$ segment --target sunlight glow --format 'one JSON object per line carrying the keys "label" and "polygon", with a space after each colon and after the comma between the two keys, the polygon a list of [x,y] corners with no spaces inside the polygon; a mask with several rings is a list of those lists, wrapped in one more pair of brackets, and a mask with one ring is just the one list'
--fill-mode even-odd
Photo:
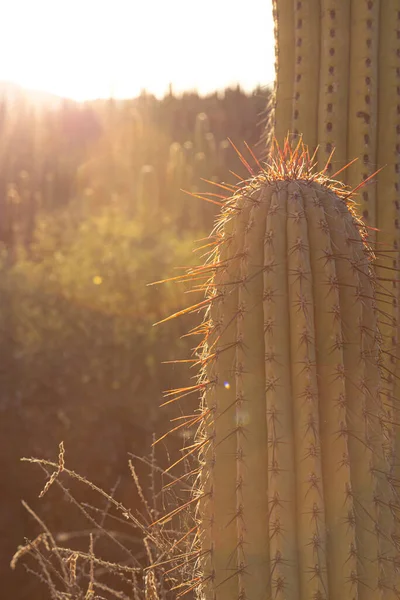
{"label": "sunlight glow", "polygon": [[170,82],[176,92],[195,88],[202,94],[237,82],[248,91],[258,84],[265,85],[274,81],[274,50],[272,8],[267,0],[204,0],[200,3],[193,0],[46,0],[13,0],[2,10],[2,34],[0,38],[0,81],[11,81],[28,88],[45,91],[79,100],[92,99],[98,97],[134,97],[144,88],[158,96],[163,96]]}

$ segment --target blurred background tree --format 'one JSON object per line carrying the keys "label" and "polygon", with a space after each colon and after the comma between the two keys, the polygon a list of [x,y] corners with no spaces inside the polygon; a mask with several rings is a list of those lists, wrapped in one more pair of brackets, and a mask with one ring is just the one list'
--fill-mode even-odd
{"label": "blurred background tree", "polygon": [[[151,282],[173,276],[177,265],[187,266],[201,259],[192,252],[194,240],[206,237],[212,227],[217,207],[200,199],[187,196],[181,189],[199,193],[213,189],[200,178],[218,182],[236,182],[236,175],[248,177],[226,136],[243,150],[244,140],[254,149],[260,136],[257,126],[269,92],[258,90],[246,95],[239,87],[203,97],[190,93],[177,97],[170,93],[160,101],[146,93],[130,101],[105,100],[85,103],[66,102],[33,104],[23,92],[11,102],[0,98],[0,359],[0,452],[1,486],[0,537],[0,576],[3,596],[15,600],[44,598],[42,585],[20,569],[11,573],[8,564],[17,546],[38,533],[36,525],[21,506],[22,497],[35,509],[41,481],[36,470],[19,462],[22,456],[54,457],[60,440],[64,441],[70,466],[107,490],[119,480],[119,496],[132,506],[136,504],[127,463],[128,453],[148,453],[153,433],[164,434],[177,409],[169,406],[159,411],[163,390],[188,384],[192,375],[188,367],[161,363],[189,355],[195,341],[182,335],[201,321],[198,313],[154,328],[153,324],[192,302],[182,285],[146,286]],[[65,513],[65,500],[50,492],[40,503],[40,513],[51,529],[60,532],[78,529]],[[179,438],[169,449],[180,446]]]}

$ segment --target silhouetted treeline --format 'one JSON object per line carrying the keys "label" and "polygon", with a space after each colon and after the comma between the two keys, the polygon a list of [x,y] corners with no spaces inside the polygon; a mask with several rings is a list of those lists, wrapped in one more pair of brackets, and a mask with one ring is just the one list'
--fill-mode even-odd
{"label": "silhouetted treeline", "polygon": [[[0,453],[1,484],[0,539],[0,575],[4,597],[15,600],[47,598],[43,585],[23,575],[22,566],[13,574],[7,566],[16,547],[39,532],[36,524],[21,506],[22,497],[41,515],[52,530],[59,533],[81,528],[68,513],[66,500],[51,490],[42,501],[36,500],[44,480],[40,471],[19,462],[22,455],[55,459],[59,442],[63,439],[69,466],[108,490],[120,479],[118,493],[125,503],[136,506],[127,463],[128,451],[140,454],[149,450],[152,433],[163,433],[178,410],[171,407],[159,408],[163,390],[190,384],[195,373],[186,366],[165,365],[161,362],[188,357],[197,340],[181,336],[200,322],[201,313],[153,327],[154,323],[194,302],[194,295],[174,283],[152,286],[146,284],[177,275],[176,267],[192,265],[201,258],[192,252],[193,241],[210,233],[218,207],[183,193],[180,188],[193,192],[216,191],[200,179],[236,182],[235,174],[248,177],[227,138],[243,151],[245,140],[254,150],[261,133],[257,127],[269,92],[258,90],[248,96],[238,88],[205,97],[192,93],[177,97],[171,94],[159,101],[147,93],[128,101],[105,100],[81,104],[63,100],[51,105],[32,105],[26,96],[0,102]],[[170,445],[171,454],[180,446],[178,436]],[[73,540],[79,548],[79,535]]]}

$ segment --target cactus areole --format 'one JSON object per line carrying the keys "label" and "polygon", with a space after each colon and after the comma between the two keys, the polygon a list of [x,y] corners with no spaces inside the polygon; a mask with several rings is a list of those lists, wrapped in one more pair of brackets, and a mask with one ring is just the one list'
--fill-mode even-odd
{"label": "cactus areole", "polygon": [[202,328],[205,335],[198,354],[202,365],[198,388],[202,388],[201,425],[197,437],[201,463],[193,494],[196,508],[198,556],[194,581],[198,581],[199,597],[206,600],[368,600],[399,598],[400,585],[396,566],[398,553],[392,538],[397,518],[395,492],[387,467],[388,436],[380,388],[380,347],[370,249],[366,243],[364,227],[354,214],[349,192],[320,173],[314,173],[306,150],[299,145],[293,152],[287,145],[268,166],[241,187],[225,203],[213,234],[215,244],[205,265],[192,273],[196,279],[206,275],[206,316]]}

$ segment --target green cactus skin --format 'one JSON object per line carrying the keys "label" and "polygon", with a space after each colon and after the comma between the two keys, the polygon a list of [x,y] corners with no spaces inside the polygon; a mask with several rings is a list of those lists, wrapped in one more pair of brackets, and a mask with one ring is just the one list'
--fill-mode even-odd
{"label": "green cactus skin", "polygon": [[388,442],[385,408],[381,396],[381,353],[375,296],[375,278],[370,267],[372,253],[365,241],[365,228],[355,215],[346,192],[321,173],[313,173],[307,152],[299,147],[292,152],[287,144],[274,163],[244,185],[225,203],[213,234],[216,244],[205,266],[193,272],[194,279],[206,276],[208,306],[203,328],[205,335],[200,354],[203,423],[197,438],[201,468],[193,494],[197,502],[199,556],[195,581],[200,583],[199,599],[205,600],[291,600],[394,599],[400,597],[400,575],[395,568],[399,554],[391,535],[396,532],[398,512],[385,448]]}

